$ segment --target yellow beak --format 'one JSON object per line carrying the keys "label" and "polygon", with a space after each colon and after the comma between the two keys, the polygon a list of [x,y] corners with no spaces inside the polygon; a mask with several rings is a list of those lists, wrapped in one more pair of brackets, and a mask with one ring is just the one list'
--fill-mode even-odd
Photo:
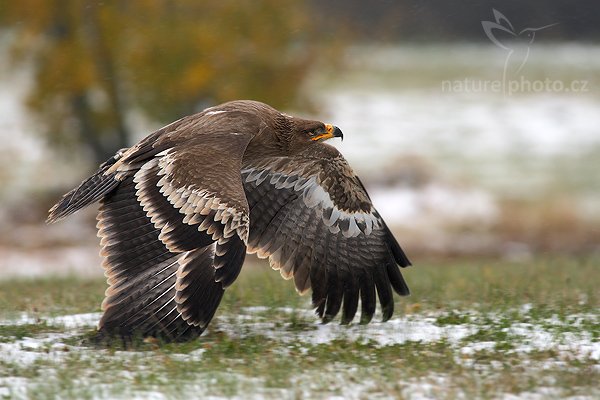
{"label": "yellow beak", "polygon": [[325,124],[326,129],[326,133],[314,137],[310,140],[316,141],[325,140],[336,137],[340,137],[343,141],[343,134],[341,130],[337,127],[333,125],[329,124]]}

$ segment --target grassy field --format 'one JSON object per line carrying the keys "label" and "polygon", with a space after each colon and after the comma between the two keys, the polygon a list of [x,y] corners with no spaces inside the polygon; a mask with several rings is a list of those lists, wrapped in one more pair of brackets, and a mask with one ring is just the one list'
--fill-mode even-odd
{"label": "grassy field", "polygon": [[105,285],[102,279],[53,278],[0,281],[0,398],[265,398],[284,399],[341,397],[346,398],[509,398],[513,395],[529,398],[562,398],[571,396],[600,397],[600,316],[599,259],[544,259],[522,263],[480,260],[432,262],[407,269],[406,275],[414,295],[396,301],[396,314],[390,322],[347,326],[319,324],[311,311],[308,298],[296,296],[291,283],[283,281],[276,272],[261,266],[247,266],[237,282],[229,289],[216,318],[202,337],[190,343],[166,344],[147,341],[130,346],[97,347],[87,340],[93,334]]}

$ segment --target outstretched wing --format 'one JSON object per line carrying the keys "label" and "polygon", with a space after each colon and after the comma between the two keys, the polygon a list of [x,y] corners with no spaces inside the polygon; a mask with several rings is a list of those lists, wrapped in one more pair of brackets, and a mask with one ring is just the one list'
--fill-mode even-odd
{"label": "outstretched wing", "polygon": [[312,287],[312,302],[323,321],[328,323],[342,308],[342,323],[350,323],[355,315],[361,298],[361,323],[368,323],[376,310],[376,292],[382,308],[383,320],[391,318],[394,306],[392,289],[401,295],[409,295],[409,290],[398,268],[410,265],[409,260],[372,204],[366,191],[345,160],[333,147],[320,143],[293,157],[280,157],[245,163],[241,173],[250,209],[250,232],[247,251],[269,259],[272,267],[279,270],[284,279],[293,279],[297,290],[302,294]]}
{"label": "outstretched wing", "polygon": [[250,116],[237,111],[207,112],[180,120],[156,132],[106,164],[77,191],[61,200],[52,216],[62,217],[100,198],[101,205],[97,220],[109,286],[103,305],[104,314],[100,322],[100,330],[125,334],[160,335],[170,339],[202,331],[212,318],[225,290],[238,276],[245,254],[249,223],[249,210],[240,176],[241,161],[247,145],[259,128],[258,122]]}

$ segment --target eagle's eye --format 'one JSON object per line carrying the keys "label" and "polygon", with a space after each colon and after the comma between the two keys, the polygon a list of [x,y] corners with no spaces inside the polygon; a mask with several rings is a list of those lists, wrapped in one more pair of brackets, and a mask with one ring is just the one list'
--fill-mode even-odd
{"label": "eagle's eye", "polygon": [[307,135],[311,138],[314,138],[322,135],[326,133],[327,133],[325,127],[315,127],[317,128],[312,128],[306,131]]}

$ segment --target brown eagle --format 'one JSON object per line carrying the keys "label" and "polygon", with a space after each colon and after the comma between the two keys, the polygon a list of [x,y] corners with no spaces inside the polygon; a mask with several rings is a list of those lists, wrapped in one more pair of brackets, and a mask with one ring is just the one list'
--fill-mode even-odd
{"label": "brown eagle", "polygon": [[322,141],[343,136],[340,129],[329,124],[289,116],[263,103],[252,101],[232,101],[183,118],[151,134],[131,148],[121,150],[100,166],[97,172],[63,197],[49,212],[48,222],[55,222],[90,204],[100,201],[97,223],[108,284],[98,331],[103,334],[157,336],[170,340],[191,338],[202,333],[213,317],[226,288],[234,282],[241,269],[246,253],[254,253],[263,258],[286,279],[293,278],[297,291],[302,294],[312,287],[312,303],[323,322],[329,322],[341,311],[341,324],[352,322],[361,302],[360,323],[368,323],[374,314],[378,295],[384,322],[392,316],[394,305],[392,289],[400,295],[409,295],[409,290],[399,269],[410,265],[409,260],[374,207],[362,183],[339,152]]}

